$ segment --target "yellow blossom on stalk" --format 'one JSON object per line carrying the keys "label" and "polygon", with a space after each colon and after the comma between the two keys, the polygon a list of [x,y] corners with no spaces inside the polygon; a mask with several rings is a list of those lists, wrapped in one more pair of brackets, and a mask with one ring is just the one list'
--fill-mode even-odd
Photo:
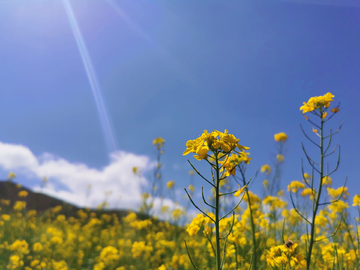
{"label": "yellow blossom on stalk", "polygon": [[349,195],[348,188],[346,187],[340,187],[336,189],[335,189],[328,187],[327,189],[328,193],[333,199],[337,198],[342,194],[343,199],[347,199],[347,198]]}
{"label": "yellow blossom on stalk", "polygon": [[297,180],[293,181],[288,185],[287,189],[288,193],[290,191],[294,193],[298,192],[298,189],[303,189],[305,188],[305,184],[299,181],[295,181]]}
{"label": "yellow blossom on stalk", "polygon": [[343,201],[339,200],[339,201],[334,202],[328,206],[329,210],[333,212],[342,213],[344,209],[349,208],[348,203],[347,203]]}
{"label": "yellow blossom on stalk", "polygon": [[328,92],[328,93],[323,96],[319,96],[313,97],[310,98],[307,103],[303,102],[303,106],[300,107],[300,111],[301,109],[303,114],[304,114],[307,112],[311,112],[317,109],[323,108],[323,107],[327,108],[330,106],[330,102],[334,100],[332,98],[335,96]]}
{"label": "yellow blossom on stalk", "polygon": [[107,265],[111,264],[113,262],[118,260],[119,258],[118,251],[115,247],[109,246],[103,249],[100,254],[100,260],[106,264]]}
{"label": "yellow blossom on stalk", "polygon": [[28,194],[28,192],[24,190],[22,192],[21,190],[18,194],[19,197],[26,197]]}
{"label": "yellow blossom on stalk", "polygon": [[268,189],[269,183],[270,182],[266,179],[263,180],[263,185],[265,189]]}
{"label": "yellow blossom on stalk", "polygon": [[332,178],[328,176],[324,176],[326,177],[323,177],[322,181],[322,185],[331,185],[332,183]]}
{"label": "yellow blossom on stalk", "polygon": [[10,215],[4,214],[2,216],[1,214],[1,219],[5,221],[9,221],[10,219]]}
{"label": "yellow blossom on stalk", "polygon": [[267,175],[271,172],[271,168],[270,165],[266,164],[264,164],[261,168],[261,172],[266,174]]}
{"label": "yellow blossom on stalk", "polygon": [[132,169],[133,174],[138,175],[142,172],[141,171],[138,167],[134,166]]}
{"label": "yellow blossom on stalk", "polygon": [[244,191],[246,187],[246,184],[245,186],[241,188],[239,184],[239,190],[234,193],[235,198],[236,197],[239,197]]}
{"label": "yellow blossom on stalk", "polygon": [[284,156],[280,154],[278,154],[277,157],[277,159],[279,163],[283,162],[284,158]]}
{"label": "yellow blossom on stalk", "polygon": [[278,133],[274,135],[274,140],[278,142],[280,142],[278,141],[284,142],[286,141],[288,137],[286,133],[282,132]]}
{"label": "yellow blossom on stalk", "polygon": [[191,222],[188,226],[186,230],[189,234],[191,236],[195,235],[200,229],[200,228],[204,221],[205,217],[201,214],[197,214],[197,215]]}
{"label": "yellow blossom on stalk", "polygon": [[220,170],[221,173],[224,169],[226,170],[224,176],[227,177],[231,175],[235,175],[236,173],[236,166],[241,163],[243,162],[246,164],[248,164],[252,158],[247,156],[251,153],[244,152],[239,153],[241,154],[231,154],[230,156],[223,160],[220,160],[219,163],[223,165]]}
{"label": "yellow blossom on stalk", "polygon": [[310,188],[305,188],[301,193],[301,195],[302,197],[309,196],[312,201],[315,197],[315,191],[314,191]]}
{"label": "yellow blossom on stalk", "polygon": [[[196,139],[187,141],[186,146],[187,148],[182,155],[186,155],[190,153],[194,153],[197,155],[193,156],[198,160],[207,159],[209,150],[213,152],[221,153],[226,154],[230,153],[234,151],[238,153],[249,148],[239,144],[239,140],[233,134],[228,134],[228,130],[224,129],[226,131],[222,132],[215,130],[209,134],[205,129],[204,133]],[[237,147],[239,151],[236,150]]]}
{"label": "yellow blossom on stalk", "polygon": [[10,247],[11,250],[16,251],[17,251],[22,254],[28,254],[29,252],[28,247],[28,243],[24,240],[16,240]]}
{"label": "yellow blossom on stalk", "polygon": [[166,268],[164,264],[162,264],[159,268],[158,266],[158,270],[166,270]]}
{"label": "yellow blossom on stalk", "polygon": [[166,185],[167,189],[170,189],[174,187],[175,183],[175,181],[173,180],[169,180],[171,181],[168,181]]}
{"label": "yellow blossom on stalk", "polygon": [[16,178],[16,174],[14,172],[10,172],[8,175],[8,180],[10,181],[15,178]]}
{"label": "yellow blossom on stalk", "polygon": [[317,133],[319,131],[316,129],[312,128],[312,132]]}
{"label": "yellow blossom on stalk", "polygon": [[36,252],[42,251],[43,249],[43,247],[41,243],[37,242],[35,243],[34,243],[33,247],[33,251]]}
{"label": "yellow blossom on stalk", "polygon": [[322,119],[325,119],[327,115],[327,112],[323,112],[322,117]]}
{"label": "yellow blossom on stalk", "polygon": [[165,141],[163,138],[159,137],[155,138],[153,141],[153,145],[156,146],[157,149],[163,148],[161,147],[164,145]]}
{"label": "yellow blossom on stalk", "polygon": [[188,188],[191,192],[194,192],[195,188],[194,186],[190,184]]}
{"label": "yellow blossom on stalk", "polygon": [[24,201],[16,201],[14,207],[12,208],[16,211],[20,211],[25,208],[26,208],[26,202]]}
{"label": "yellow blossom on stalk", "polygon": [[264,198],[263,203],[263,204],[271,206],[270,207],[270,211],[275,211],[273,210],[278,209],[283,208],[287,206],[287,203],[281,200],[277,197],[272,196],[268,196]]}
{"label": "yellow blossom on stalk", "polygon": [[360,206],[360,195],[358,194],[354,196],[353,201],[353,206]]}
{"label": "yellow blossom on stalk", "polygon": [[331,112],[335,113],[339,112],[339,108],[335,107],[336,108],[332,108],[331,111]]}
{"label": "yellow blossom on stalk", "polygon": [[297,245],[296,243],[291,246],[287,247],[284,245],[275,246],[270,248],[270,251],[267,251],[266,258],[266,263],[272,267],[285,267],[286,270],[288,265],[293,269],[296,267],[296,269],[302,269],[306,268],[306,261],[302,255],[296,253],[296,249]]}

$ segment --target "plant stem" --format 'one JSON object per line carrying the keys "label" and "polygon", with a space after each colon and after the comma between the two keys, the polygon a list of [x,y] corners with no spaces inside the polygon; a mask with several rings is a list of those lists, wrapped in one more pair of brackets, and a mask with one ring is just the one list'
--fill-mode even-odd
{"label": "plant stem", "polygon": [[[319,206],[322,187],[323,171],[323,163],[324,159],[323,146],[323,126],[324,122],[322,118],[321,117],[320,136],[320,169],[319,167],[320,177],[318,191],[315,202],[315,204],[313,204],[313,211],[311,227],[310,241],[309,246],[309,250],[307,256],[307,270],[311,269],[310,268],[312,251],[315,239],[314,240],[315,234],[315,223],[317,212]],[[322,116],[322,109],[320,112],[320,116]]]}
{"label": "plant stem", "polygon": [[220,194],[219,190],[220,186],[220,171],[218,159],[218,154],[216,153],[215,152],[216,170],[216,182],[215,211],[215,218],[216,246],[216,255],[215,253],[216,259],[216,270],[220,270],[221,268],[220,248],[220,234],[219,229],[220,231],[219,224],[219,204]]}

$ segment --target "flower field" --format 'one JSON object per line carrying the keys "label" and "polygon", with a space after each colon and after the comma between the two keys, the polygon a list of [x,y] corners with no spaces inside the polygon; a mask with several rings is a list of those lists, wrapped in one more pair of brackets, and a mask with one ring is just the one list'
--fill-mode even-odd
{"label": "flower field", "polygon": [[[332,138],[339,130],[327,132],[326,122],[339,114],[339,106],[330,108],[334,96],[328,93],[323,96],[313,97],[300,108],[305,118],[313,127],[312,132],[318,136],[318,140],[314,140],[302,129],[318,153],[318,157],[311,157],[304,147],[304,155],[309,169],[302,168],[303,180],[291,182],[285,190],[277,183],[284,158],[283,151],[287,138],[285,133],[274,134],[274,139],[278,145],[277,161],[273,167],[265,163],[260,169],[260,175],[264,177],[262,194],[257,194],[252,189],[252,179],[246,175],[246,168],[251,162],[249,147],[240,145],[237,137],[225,131],[204,132],[201,136],[186,143],[183,155],[194,154],[194,160],[190,161],[191,174],[210,188],[213,196],[207,197],[202,193],[203,204],[199,205],[193,200],[196,189],[192,184],[185,190],[191,204],[187,207],[170,208],[164,204],[161,209],[161,220],[150,215],[154,213],[154,198],[161,198],[161,157],[165,141],[159,137],[153,141],[158,153],[157,164],[149,190],[144,191],[142,205],[138,213],[130,212],[124,217],[104,211],[93,211],[89,209],[79,209],[74,216],[65,213],[63,207],[59,205],[44,212],[28,209],[24,198],[28,197],[28,192],[19,187],[17,197],[10,200],[1,199],[0,226],[0,269],[33,269],[64,270],[68,269],[121,270],[151,269],[155,270],[218,269],[359,269],[359,219],[350,215],[351,206],[360,212],[360,195],[350,194],[346,186],[335,186],[330,175],[338,169],[339,161],[335,162],[333,171],[328,169],[323,160],[330,155],[341,156],[336,147],[331,149]],[[197,162],[206,162],[213,178],[208,179],[196,169]],[[166,184],[167,192],[172,192],[175,183],[171,181]],[[190,209],[195,209],[198,214],[189,214]],[[134,174],[141,174],[137,168],[133,168]],[[15,178],[15,174],[10,174],[9,179]]]}

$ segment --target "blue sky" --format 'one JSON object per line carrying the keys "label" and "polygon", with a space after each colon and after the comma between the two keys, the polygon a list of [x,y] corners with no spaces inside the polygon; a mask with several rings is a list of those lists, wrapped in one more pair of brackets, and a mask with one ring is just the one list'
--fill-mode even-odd
{"label": "blue sky", "polygon": [[[10,170],[18,174],[17,181],[38,190],[39,180],[43,174],[49,174],[50,184],[47,193],[84,205],[84,190],[89,176],[91,184],[98,185],[99,193],[93,203],[98,203],[107,189],[122,193],[123,207],[133,207],[137,200],[124,202],[128,183],[137,197],[139,188],[130,172],[131,166],[140,165],[145,170],[150,168],[155,156],[152,140],[159,135],[166,140],[163,173],[164,181],[176,180],[178,190],[189,185],[187,157],[182,156],[187,140],[196,138],[204,130],[227,129],[249,147],[253,159],[248,169],[248,177],[252,176],[262,164],[271,163],[276,153],[273,135],[281,131],[289,134],[283,178],[283,184],[300,179],[301,140],[309,147],[299,128],[300,123],[310,132],[312,126],[304,120],[299,108],[308,98],[330,92],[335,95],[335,103],[341,102],[340,111],[329,124],[335,129],[344,120],[344,127],[335,139],[342,146],[342,159],[338,172],[333,176],[334,187],[341,186],[345,177],[349,178],[348,185],[354,196],[359,190],[359,115],[358,110],[360,78],[360,4],[356,1],[168,1],[69,0],[14,0],[0,2],[0,48],[1,124],[0,141],[4,150],[0,157],[3,179]],[[79,29],[93,77],[97,83],[97,100],[103,101],[103,107],[95,101],[92,86],[84,65],[84,51],[79,50],[79,36],[74,35],[74,22]],[[262,177],[252,187],[260,194]],[[112,194],[112,206],[116,207],[118,198]],[[208,168],[200,163],[196,163],[203,171]],[[195,178],[197,188],[204,184]],[[110,125],[104,129],[103,125],[108,118]],[[112,135],[117,148],[110,145]],[[79,171],[84,173],[70,178]]]}

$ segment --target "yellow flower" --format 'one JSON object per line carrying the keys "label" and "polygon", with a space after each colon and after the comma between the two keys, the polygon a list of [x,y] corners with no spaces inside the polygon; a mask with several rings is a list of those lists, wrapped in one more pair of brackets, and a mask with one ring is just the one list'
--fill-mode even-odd
{"label": "yellow flower", "polygon": [[349,208],[348,203],[347,203],[343,201],[339,200],[339,201],[334,202],[328,206],[329,210],[334,212],[341,213],[342,213],[344,209]]}
{"label": "yellow flower", "polygon": [[360,195],[358,194],[354,196],[353,201],[353,206],[360,206]]}
{"label": "yellow flower", "polygon": [[12,208],[16,211],[20,211],[25,208],[26,208],[26,202],[24,201],[16,201],[14,207]]}
{"label": "yellow flower", "polygon": [[315,192],[310,188],[307,188],[303,190],[301,194],[302,197],[309,196],[311,200],[313,200],[315,196]]}
{"label": "yellow flower", "polygon": [[236,197],[239,197],[244,191],[246,187],[246,184],[245,186],[241,188],[239,184],[239,190],[234,193],[235,198]]}
{"label": "yellow flower", "polygon": [[191,192],[194,192],[194,188],[195,189],[193,185],[190,184],[188,188]]}
{"label": "yellow flower", "polygon": [[135,166],[135,167],[132,168],[132,170],[133,174],[138,175],[141,173],[140,169],[139,168]]}
{"label": "yellow flower", "polygon": [[28,194],[28,192],[24,190],[22,192],[21,190],[18,194],[19,197],[26,197]]}
{"label": "yellow flower", "polygon": [[328,176],[324,176],[326,177],[323,177],[322,181],[322,185],[331,185],[332,183],[332,178]]}
{"label": "yellow flower", "polygon": [[5,221],[9,221],[10,219],[10,215],[4,214],[2,216],[1,214],[1,219]]}
{"label": "yellow flower", "polygon": [[261,168],[261,172],[266,174],[267,175],[271,172],[271,168],[270,165],[266,164],[264,164]]}
{"label": "yellow flower", "polygon": [[263,180],[263,185],[265,189],[268,189],[269,183],[270,182],[266,179]]}
{"label": "yellow flower", "polygon": [[347,196],[349,196],[348,188],[346,187],[340,187],[337,189],[329,188],[328,186],[327,190],[329,195],[334,199],[338,198],[342,193],[342,195],[343,199],[347,199]]}
{"label": "yellow flower", "polygon": [[278,133],[274,135],[274,140],[278,142],[280,141],[284,142],[286,141],[288,137],[286,133],[282,132]]}
{"label": "yellow flower", "polygon": [[155,138],[153,141],[153,145],[156,146],[157,149],[163,148],[161,147],[164,145],[165,141],[163,138],[159,137]]}
{"label": "yellow flower", "polygon": [[331,112],[335,113],[339,112],[339,108],[335,107],[336,108],[331,109]]}
{"label": "yellow flower", "polygon": [[288,185],[288,190],[287,188],[288,193],[290,191],[294,193],[298,192],[298,189],[303,189],[305,188],[305,184],[299,181],[295,181],[297,180],[293,181]]}
{"label": "yellow flower", "polygon": [[312,128],[312,132],[317,133],[319,131],[316,129]]}
{"label": "yellow flower", "polygon": [[278,154],[277,157],[278,162],[280,163],[284,161],[284,156],[280,154]]}
{"label": "yellow flower", "polygon": [[[217,153],[227,154],[233,151],[239,153],[248,148],[239,144],[239,140],[233,135],[228,133],[226,129],[222,132],[215,130],[209,134],[205,129],[203,134],[196,139],[187,141],[186,146],[187,148],[182,155],[186,155],[190,153],[196,153],[195,158],[199,160],[207,159],[209,150]],[[239,151],[236,150],[238,147]]]}
{"label": "yellow flower", "polygon": [[[303,102],[303,106],[299,107],[303,114],[307,113],[305,112],[309,112],[325,107],[323,108],[327,108],[330,106],[330,102],[334,100],[332,98],[335,96],[328,92],[328,93],[323,96],[319,96],[313,97],[310,98],[307,103]],[[327,115],[323,116],[326,117],[326,116]]]}
{"label": "yellow flower", "polygon": [[8,175],[8,180],[12,180],[12,179],[16,178],[16,174],[14,172],[10,172]]}
{"label": "yellow flower", "polygon": [[173,180],[169,180],[171,181],[168,181],[166,186],[168,190],[169,189],[170,189],[174,187],[175,183],[175,181]]}
{"label": "yellow flower", "polygon": [[166,270],[166,268],[164,264],[159,267],[158,266],[158,270]]}
{"label": "yellow flower", "polygon": [[323,119],[327,116],[327,112],[324,112],[322,115],[322,119]]}

